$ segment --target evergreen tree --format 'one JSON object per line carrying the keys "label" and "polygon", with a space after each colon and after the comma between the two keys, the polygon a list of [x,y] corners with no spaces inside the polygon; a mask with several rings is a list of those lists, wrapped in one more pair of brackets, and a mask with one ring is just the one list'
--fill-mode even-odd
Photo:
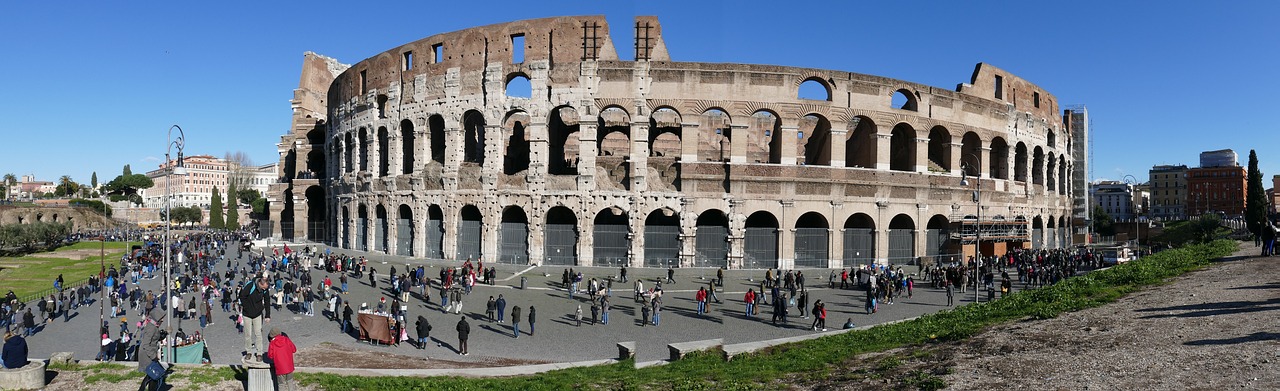
{"label": "evergreen tree", "polygon": [[219,190],[215,185],[212,191],[209,218],[209,229],[221,229],[225,228],[225,221],[223,218],[223,204]]}
{"label": "evergreen tree", "polygon": [[129,164],[125,164],[123,170],[123,176],[127,177],[133,174],[132,173],[132,172]]}
{"label": "evergreen tree", "polygon": [[98,179],[96,173],[96,171],[94,171],[91,176],[91,188],[96,191],[98,187]]}
{"label": "evergreen tree", "polygon": [[225,228],[232,231],[240,229],[240,226],[238,212],[238,205],[239,201],[237,195],[237,189],[234,181],[229,184],[228,193],[229,204],[226,216],[226,221]]}
{"label": "evergreen tree", "polygon": [[1262,182],[1262,174],[1258,167],[1258,161],[1255,150],[1251,150],[1249,155],[1247,179],[1247,193],[1245,215],[1247,226],[1250,231],[1256,235],[1260,234],[1263,224],[1266,220],[1267,216],[1267,202],[1264,188]]}

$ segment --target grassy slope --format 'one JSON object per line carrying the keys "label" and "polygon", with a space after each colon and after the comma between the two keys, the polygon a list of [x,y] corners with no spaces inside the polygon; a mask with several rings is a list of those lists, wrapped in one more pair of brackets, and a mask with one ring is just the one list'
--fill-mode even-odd
{"label": "grassy slope", "polygon": [[[4,257],[0,259],[0,294],[12,290],[20,297],[52,288],[53,280],[61,273],[67,284],[81,281],[100,270],[100,262],[97,252],[80,260],[61,257],[43,257],[50,255],[56,256],[59,251],[78,250],[99,250],[101,242],[81,242],[46,253],[32,254],[19,257]],[[105,262],[108,266],[117,264],[126,249],[126,242],[107,242]]]}

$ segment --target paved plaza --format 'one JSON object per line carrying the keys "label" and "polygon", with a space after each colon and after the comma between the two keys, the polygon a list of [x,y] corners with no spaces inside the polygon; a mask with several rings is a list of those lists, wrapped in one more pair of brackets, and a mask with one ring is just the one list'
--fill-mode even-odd
{"label": "paved plaza", "polygon": [[[664,284],[663,309],[659,326],[642,326],[639,317],[640,306],[633,300],[632,284],[614,283],[610,324],[576,326],[572,315],[581,304],[584,318],[590,319],[590,305],[585,294],[570,298],[559,282],[565,267],[534,267],[485,263],[485,267],[495,266],[499,272],[495,286],[479,285],[464,300],[463,315],[468,317],[472,330],[468,356],[456,355],[457,333],[453,330],[461,315],[441,313],[437,289],[428,289],[432,302],[424,302],[414,293],[410,301],[408,314],[410,338],[416,338],[412,322],[422,314],[434,325],[432,337],[442,345],[419,350],[406,342],[397,347],[375,346],[357,340],[355,332],[341,334],[338,323],[324,317],[325,301],[316,301],[315,317],[275,309],[264,332],[274,326],[289,334],[301,351],[327,341],[351,349],[416,357],[443,358],[454,361],[477,362],[499,358],[547,362],[568,362],[613,358],[617,356],[616,342],[635,341],[637,363],[668,358],[666,344],[720,338],[727,344],[766,340],[814,333],[809,328],[813,319],[802,319],[793,308],[788,326],[775,326],[770,323],[771,306],[762,306],[757,317],[745,317],[743,297],[747,289],[758,289],[764,270],[727,270],[725,286],[717,292],[722,304],[711,302],[709,314],[698,316],[693,294],[715,276],[715,269],[676,269],[675,284]],[[827,329],[839,329],[850,317],[858,327],[918,316],[947,308],[943,290],[930,288],[918,276],[913,298],[903,296],[892,305],[882,304],[878,313],[867,315],[863,309],[864,290],[828,289],[829,269],[804,269],[810,294],[809,305],[820,299],[827,303]],[[71,351],[80,359],[92,359],[97,353],[100,337],[95,333],[99,317],[98,304],[73,312],[69,322],[59,318],[28,339],[32,358],[47,357],[54,352]],[[369,266],[377,270],[378,290],[368,285],[368,278],[349,278],[350,293],[344,297],[356,310],[361,302],[374,307],[382,296],[391,301],[387,276],[393,265],[401,273],[407,265],[427,267],[426,275],[434,278],[442,267],[457,266],[461,263],[427,262],[410,258],[365,253]],[[220,307],[214,309],[215,321],[203,331],[214,364],[238,364],[243,347],[243,336],[236,331],[232,313],[223,313]],[[517,305],[524,309],[521,338],[513,338],[510,324],[489,323],[484,315],[487,298],[501,294],[507,299],[507,312]],[[628,270],[630,279],[643,278],[647,289],[659,278],[665,280],[667,270],[632,268]],[[583,285],[593,277],[604,279],[618,274],[618,268],[578,267],[584,277]],[[198,320],[174,321],[174,330],[182,328],[189,334],[199,329]],[[528,307],[537,308],[536,335],[528,335]],[[965,294],[955,293],[956,306],[974,301],[972,288]],[[142,289],[162,290],[160,279],[142,280]],[[327,276],[323,270],[312,270],[313,281],[320,282]],[[130,330],[136,330],[137,311],[129,311]],[[112,338],[118,338],[119,320],[111,320]],[[225,272],[225,262],[218,262],[214,271]],[[527,289],[519,289],[521,277],[527,278]],[[363,255],[354,251],[334,249],[338,253]],[[328,274],[337,287],[338,274]]]}

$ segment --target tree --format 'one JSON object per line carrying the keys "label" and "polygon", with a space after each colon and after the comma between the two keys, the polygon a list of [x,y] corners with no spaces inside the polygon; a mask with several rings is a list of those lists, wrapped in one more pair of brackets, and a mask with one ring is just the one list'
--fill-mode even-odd
{"label": "tree", "polygon": [[59,182],[55,190],[55,194],[59,196],[71,196],[79,193],[81,186],[71,179],[70,175],[64,175],[60,177]]}
{"label": "tree", "polygon": [[245,188],[237,190],[237,196],[240,202],[246,204],[252,204],[262,197],[261,193],[255,189],[249,188]]}
{"label": "tree", "polygon": [[264,220],[268,218],[267,213],[269,208],[269,204],[267,198],[258,198],[252,202],[251,207],[252,207],[251,218],[258,220]]}
{"label": "tree", "polygon": [[1247,193],[1245,213],[1245,219],[1249,231],[1256,235],[1260,235],[1263,223],[1267,218],[1267,202],[1264,188],[1262,182],[1262,174],[1258,167],[1258,161],[1255,150],[1251,150],[1249,155],[1247,179]]}
{"label": "tree", "polygon": [[98,186],[98,179],[95,170],[91,175],[91,180],[90,185],[93,190],[97,190]]}
{"label": "tree", "polygon": [[132,172],[129,164],[125,164],[123,168],[123,172],[122,174],[123,176],[127,176],[132,175]]}
{"label": "tree", "polygon": [[138,193],[140,190],[150,188],[154,186],[154,182],[144,174],[131,174],[126,164],[126,171],[127,175],[123,174],[117,177],[103,186],[103,192],[108,195],[111,201],[117,201],[128,200],[135,204],[142,204],[142,199]]}
{"label": "tree", "polygon": [[234,231],[239,229],[240,227],[238,211],[238,200],[236,188],[237,187],[235,182],[230,182],[228,189],[228,202],[229,202],[227,210],[225,228]]}
{"label": "tree", "polygon": [[1092,219],[1093,231],[1097,234],[1103,236],[1115,236],[1115,230],[1112,217],[1099,205],[1094,205]]}
{"label": "tree", "polygon": [[223,218],[223,204],[219,189],[215,186],[212,190],[210,209],[210,215],[209,229],[221,229],[225,228],[225,221]]}
{"label": "tree", "polygon": [[6,173],[3,178],[3,182],[5,186],[5,190],[6,198],[12,198],[12,195],[10,191],[17,183],[17,179],[15,175],[11,173]]}

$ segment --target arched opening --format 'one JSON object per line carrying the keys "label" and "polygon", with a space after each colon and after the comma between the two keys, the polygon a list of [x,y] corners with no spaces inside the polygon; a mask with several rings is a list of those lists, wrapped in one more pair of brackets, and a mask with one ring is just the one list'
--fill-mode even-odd
{"label": "arched opening", "polygon": [[1067,194],[1068,186],[1068,176],[1066,170],[1065,157],[1058,160],[1058,176],[1059,184],[1058,188],[1059,194],[1063,195]]}
{"label": "arched opening", "polygon": [[295,149],[289,149],[286,153],[284,160],[284,164],[283,171],[286,178],[290,180],[294,179],[297,173],[297,153]]}
{"label": "arched opening", "polygon": [[428,207],[428,218],[425,224],[424,235],[425,244],[424,247],[424,256],[430,259],[440,259],[444,258],[443,247],[444,230],[443,219],[443,209],[438,205],[432,205]]}
{"label": "arched opening", "polygon": [[698,161],[726,162],[731,157],[731,118],[725,111],[713,107],[702,114],[700,119],[699,136]]}
{"label": "arched opening", "polygon": [[401,174],[412,174],[415,168],[415,151],[416,135],[414,131],[414,123],[410,120],[406,119],[401,121],[400,127],[401,133],[400,139],[401,149]]}
{"label": "arched opening", "polygon": [[544,233],[544,252],[548,265],[576,265],[578,236],[577,229],[577,217],[568,207],[556,206],[547,211]]}
{"label": "arched opening", "polygon": [[431,160],[441,164],[445,164],[446,148],[446,138],[444,118],[440,115],[433,115],[428,118],[429,136],[431,147]]}
{"label": "arched opening", "polygon": [[310,174],[308,179],[313,179],[326,178],[326,173],[325,154],[323,149],[314,149],[307,153],[306,162],[307,170]]}
{"label": "arched opening", "polygon": [[918,111],[917,99],[914,93],[906,89],[898,89],[893,95],[891,99],[891,107],[903,110]]}
{"label": "arched opening", "polygon": [[345,136],[344,149],[344,168],[346,173],[350,173],[354,171],[355,167],[354,158],[355,145],[351,133],[347,133]]}
{"label": "arched opening", "polygon": [[378,145],[377,150],[379,158],[378,175],[380,176],[388,176],[390,171],[389,162],[390,151],[389,144],[389,135],[386,127],[379,127],[377,131]]}
{"label": "arched opening", "polygon": [[324,188],[320,186],[309,186],[304,193],[307,204],[307,240],[314,242],[323,242],[327,240],[326,230],[325,230],[327,218],[327,208]]}
{"label": "arched opening", "polygon": [[994,178],[1001,179],[1009,179],[1008,163],[1009,157],[1009,146],[1003,138],[996,137],[991,141],[991,146],[989,168],[990,175]]}
{"label": "arched opening", "polygon": [[644,255],[646,267],[671,267],[679,265],[679,241],[680,231],[678,214],[668,209],[660,209],[652,212],[646,218],[644,230]]}
{"label": "arched opening", "polygon": [[553,110],[548,119],[549,154],[548,173],[552,175],[577,175],[579,158],[579,118],[575,109],[568,106],[562,106]]}
{"label": "arched opening", "polygon": [[486,152],[485,150],[486,138],[485,119],[479,111],[471,110],[464,113],[464,163],[473,163],[477,165],[483,166]]}
{"label": "arched opening", "polygon": [[611,156],[624,157],[629,156],[631,135],[629,114],[621,108],[615,107],[610,107],[602,111],[598,119],[597,144],[598,156]]}
{"label": "arched opening", "polygon": [[622,209],[614,207],[604,209],[595,215],[592,232],[593,238],[593,264],[597,266],[619,266],[628,264],[629,258],[628,254],[630,243],[628,239],[629,231],[628,214]]}
{"label": "arched opening", "polygon": [[801,118],[799,125],[799,136],[801,148],[799,155],[804,157],[804,165],[830,165],[831,155],[831,126],[829,121],[824,117],[812,113]]}
{"label": "arched opening", "polygon": [[889,264],[902,264],[912,262],[915,258],[915,224],[913,220],[909,215],[903,214],[897,214],[890,222],[888,232],[889,245],[888,258]]}
{"label": "arched opening", "polygon": [[1037,146],[1034,150],[1032,169],[1032,183],[1035,184],[1040,185],[1044,184],[1044,162],[1045,156],[1041,147]]}
{"label": "arched opening", "polygon": [[875,123],[868,117],[857,116],[851,122],[851,127],[846,144],[846,167],[875,168],[877,159],[877,132]]}
{"label": "arched opening", "polygon": [[1046,138],[1046,143],[1049,148],[1056,148],[1056,136],[1054,131],[1050,129],[1047,133]]}
{"label": "arched opening", "polygon": [[358,167],[360,172],[368,172],[369,155],[368,140],[369,136],[367,130],[364,128],[360,128],[358,137],[359,159]]}
{"label": "arched opening", "polygon": [[981,140],[977,134],[973,132],[966,132],[962,138],[961,155],[962,168],[964,175],[971,177],[980,177],[982,164],[981,159],[981,151],[982,145]]}
{"label": "arched opening", "polygon": [[820,78],[812,77],[803,81],[798,87],[797,99],[828,101],[832,101],[830,88]]}
{"label": "arched opening", "polygon": [[383,94],[379,94],[376,98],[376,104],[377,114],[379,119],[386,119],[386,105],[389,100],[388,96]]}
{"label": "arched opening", "polygon": [[1045,233],[1046,248],[1053,249],[1058,247],[1057,234],[1058,228],[1057,230],[1056,220],[1052,215],[1047,218],[1046,232]]}
{"label": "arched opening", "polygon": [[510,264],[528,264],[528,218],[523,209],[517,206],[507,206],[502,213],[499,253],[499,262]]}
{"label": "arched opening", "polygon": [[[284,190],[283,197],[283,208],[281,209],[280,220],[281,237],[285,240],[294,240],[295,219],[294,194],[292,190]],[[39,222],[40,216],[37,217]]]}
{"label": "arched opening", "polygon": [[875,245],[876,241],[875,224],[873,220],[869,215],[862,213],[856,213],[849,217],[844,224],[844,231],[843,235],[844,243],[843,267],[853,267],[874,264],[875,260]]}
{"label": "arched opening", "polygon": [[360,204],[357,208],[356,231],[356,249],[360,251],[368,251],[368,214],[366,205]]}
{"label": "arched opening", "polygon": [[1035,216],[1032,221],[1031,242],[1032,249],[1041,249],[1043,245],[1043,233],[1044,223],[1041,216]]}
{"label": "arched opening", "polygon": [[387,218],[387,209],[382,205],[380,204],[376,206],[375,227],[374,242],[375,248],[373,249],[387,254],[389,238],[388,239],[389,228]]}
{"label": "arched opening", "polygon": [[528,169],[530,162],[530,144],[528,135],[526,132],[526,126],[529,122],[529,114],[522,112],[514,112],[509,115],[504,124],[503,128],[509,135],[504,156],[504,174],[509,175],[514,175],[519,173]]}
{"label": "arched opening", "polygon": [[678,112],[670,108],[663,107],[652,112],[650,116],[650,124],[648,144],[650,157],[665,157],[679,159],[681,152],[681,146],[682,131],[681,118]]}
{"label": "arched opening", "polygon": [[509,75],[505,87],[506,96],[516,98],[531,98],[531,83],[527,76],[517,73]]}
{"label": "arched opening", "polygon": [[948,253],[947,248],[949,240],[949,229],[950,223],[947,217],[939,214],[934,216],[927,222],[926,229],[926,237],[925,256],[932,257],[935,259]]}
{"label": "arched opening", "polygon": [[1045,183],[1047,192],[1055,192],[1057,187],[1056,172],[1056,162],[1053,153],[1048,153],[1046,160],[1046,168],[1045,172],[1047,177]]}
{"label": "arched opening", "polygon": [[695,252],[694,267],[727,267],[729,248],[728,236],[729,230],[727,217],[723,211],[712,209],[700,213],[696,221],[695,242]]}
{"label": "arched opening", "polygon": [[413,251],[414,235],[413,213],[411,209],[408,205],[401,204],[398,208],[396,236],[398,237],[396,241],[397,245],[396,254],[403,256],[415,256]]}
{"label": "arched opening", "polygon": [[909,124],[903,123],[899,123],[892,130],[890,146],[890,169],[897,171],[914,171],[916,158],[916,132]]}
{"label": "arched opening", "polygon": [[455,259],[478,259],[482,254],[482,247],[481,247],[483,231],[483,218],[479,209],[473,205],[467,205],[460,209],[460,215],[459,228],[457,233]]}
{"label": "arched opening", "polygon": [[1024,182],[1027,181],[1027,173],[1028,169],[1027,164],[1028,153],[1025,144],[1020,141],[1016,146],[1014,158],[1015,172],[1015,180]]}
{"label": "arched opening", "polygon": [[752,114],[750,121],[750,147],[746,152],[748,161],[756,163],[772,163],[776,164],[781,162],[781,144],[780,121],[775,114],[766,110],[761,110]]}
{"label": "arched opening", "polygon": [[815,212],[809,212],[800,216],[796,223],[795,234],[795,267],[800,268],[804,267],[811,268],[827,268],[829,258],[829,225],[827,220],[822,214]]}
{"label": "arched opening", "polygon": [[928,149],[929,171],[934,172],[950,172],[952,155],[951,150],[951,142],[952,138],[947,129],[941,126],[936,126],[931,129],[929,136]]}
{"label": "arched opening", "polygon": [[1069,219],[1065,216],[1060,216],[1057,227],[1058,227],[1059,242],[1059,247],[1068,247],[1071,243],[1070,234],[1071,236],[1071,228],[1068,224]]}
{"label": "arched opening", "polygon": [[308,131],[307,136],[308,143],[314,145],[321,145],[325,144],[326,129],[323,121],[319,121],[316,125],[312,130]]}
{"label": "arched opening", "polygon": [[342,221],[341,242],[340,247],[346,249],[351,249],[350,234],[351,236],[351,217],[349,209],[347,206],[341,206],[341,213]]}
{"label": "arched opening", "polygon": [[748,216],[745,223],[743,268],[759,269],[776,267],[778,258],[778,238],[779,227],[778,220],[771,213],[764,211],[759,211]]}

